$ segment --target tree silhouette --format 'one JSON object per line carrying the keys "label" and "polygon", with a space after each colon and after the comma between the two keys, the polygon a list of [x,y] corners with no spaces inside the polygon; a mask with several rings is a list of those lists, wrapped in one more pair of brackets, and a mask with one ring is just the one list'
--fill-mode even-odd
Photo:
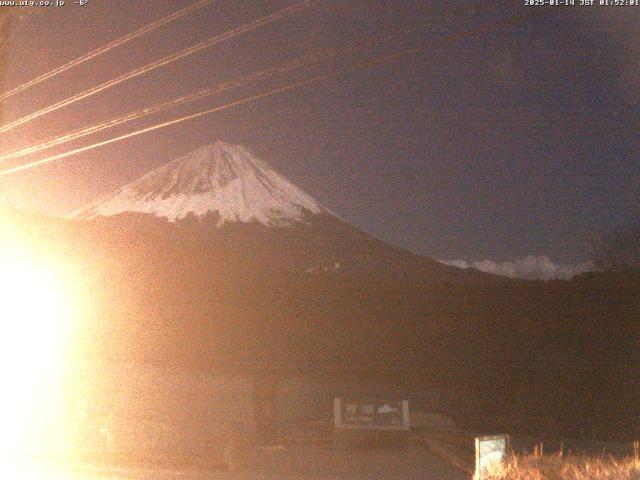
{"label": "tree silhouette", "polygon": [[627,269],[640,268],[640,221],[635,224],[627,226],[597,237],[592,242],[592,261],[597,268],[604,270],[623,270]]}

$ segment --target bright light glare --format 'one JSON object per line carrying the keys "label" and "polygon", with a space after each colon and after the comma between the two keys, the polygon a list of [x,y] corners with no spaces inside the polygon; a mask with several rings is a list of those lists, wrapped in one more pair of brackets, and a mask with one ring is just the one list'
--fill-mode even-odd
{"label": "bright light glare", "polygon": [[59,438],[60,426],[64,423],[65,413],[62,390],[62,366],[72,315],[71,303],[65,290],[65,280],[62,268],[50,259],[37,255],[4,235],[0,240],[0,371],[3,391],[0,397],[0,456],[11,458],[19,454],[46,449],[58,449],[56,443],[64,440]]}

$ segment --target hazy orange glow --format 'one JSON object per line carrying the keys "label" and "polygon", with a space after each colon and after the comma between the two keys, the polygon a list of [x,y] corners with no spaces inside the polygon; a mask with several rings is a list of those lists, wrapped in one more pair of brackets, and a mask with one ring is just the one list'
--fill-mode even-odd
{"label": "hazy orange glow", "polygon": [[63,393],[63,367],[75,314],[71,293],[71,277],[61,260],[51,255],[45,255],[28,248],[12,235],[12,230],[5,225],[0,225],[0,316],[1,322],[0,343],[0,373],[3,384],[0,399],[0,457],[11,458],[23,454],[57,451],[65,448],[67,440],[64,434],[66,411]]}

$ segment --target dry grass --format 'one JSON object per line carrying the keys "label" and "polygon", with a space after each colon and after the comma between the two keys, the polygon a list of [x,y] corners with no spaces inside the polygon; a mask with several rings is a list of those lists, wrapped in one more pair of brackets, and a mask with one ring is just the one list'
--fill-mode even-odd
{"label": "dry grass", "polygon": [[486,476],[486,480],[640,480],[640,460],[632,458],[617,459],[613,457],[597,457],[575,456],[562,457],[558,456],[546,456],[542,457],[530,456],[512,456],[506,465]]}

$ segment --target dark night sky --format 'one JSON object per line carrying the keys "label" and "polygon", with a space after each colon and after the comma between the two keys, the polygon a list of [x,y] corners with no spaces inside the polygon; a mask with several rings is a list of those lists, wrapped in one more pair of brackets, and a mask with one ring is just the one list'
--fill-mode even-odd
{"label": "dark night sky", "polygon": [[[245,145],[350,223],[383,240],[435,258],[512,260],[529,255],[548,255],[559,264],[584,261],[586,239],[593,234],[640,218],[640,103],[640,7],[557,7],[547,16],[445,44],[442,38],[508,15],[532,12],[523,2],[494,2],[498,8],[443,20],[441,15],[473,2],[320,0],[317,6],[265,28],[241,36],[4,134],[4,148],[15,148],[290,59],[310,49],[346,44],[438,17],[430,27],[369,51],[214,97],[72,144],[79,146],[164,119],[205,108],[331,70],[348,63],[418,45],[426,46],[421,52],[384,65],[252,103],[112,145],[0,180],[0,188],[14,203],[50,213],[62,214],[105,194],[145,172],[203,144],[220,139]],[[170,0],[90,0],[88,6],[40,9],[16,35],[6,82],[12,87],[191,2]],[[6,101],[5,120],[15,119],[124,72],[292,3],[288,0],[245,1],[220,0],[203,10]]]}

